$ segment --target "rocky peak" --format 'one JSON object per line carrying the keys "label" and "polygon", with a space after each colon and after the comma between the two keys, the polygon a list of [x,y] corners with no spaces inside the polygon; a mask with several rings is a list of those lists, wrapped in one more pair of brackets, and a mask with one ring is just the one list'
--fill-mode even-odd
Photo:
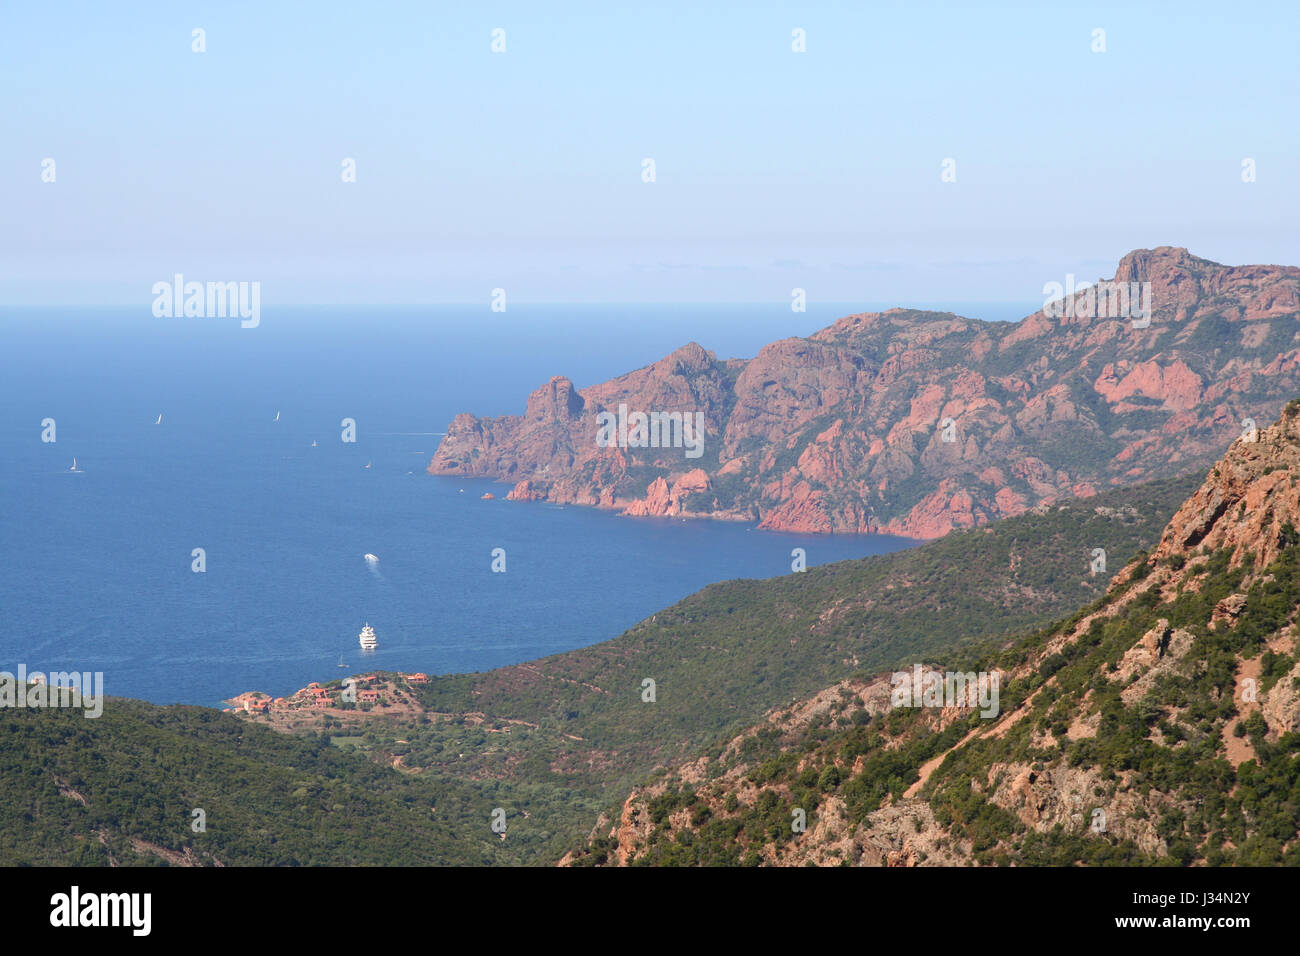
{"label": "rocky peak", "polygon": [[1273,562],[1281,548],[1294,542],[1295,529],[1300,526],[1300,492],[1295,479],[1300,473],[1300,400],[1289,402],[1277,423],[1245,433],[1232,443],[1222,460],[1212,468],[1201,488],[1175,513],[1151,559],[1156,562],[1177,555],[1188,559],[1200,548],[1231,550],[1233,567],[1249,561],[1256,570]]}
{"label": "rocky peak", "polygon": [[1224,267],[1210,261],[1193,256],[1185,247],[1162,246],[1152,249],[1134,250],[1123,257],[1118,264],[1113,278],[1114,282],[1132,282],[1151,281],[1157,277],[1162,277],[1176,270],[1187,272],[1204,272],[1207,268],[1216,270]]}
{"label": "rocky peak", "polygon": [[708,369],[715,365],[717,361],[715,353],[705,349],[696,342],[692,341],[680,347],[656,364],[671,367],[676,366],[683,370],[699,372]]}
{"label": "rocky peak", "polygon": [[527,401],[525,418],[530,421],[540,421],[553,418],[564,420],[577,418],[583,410],[584,402],[571,380],[564,376],[554,376],[547,383],[531,393]]}

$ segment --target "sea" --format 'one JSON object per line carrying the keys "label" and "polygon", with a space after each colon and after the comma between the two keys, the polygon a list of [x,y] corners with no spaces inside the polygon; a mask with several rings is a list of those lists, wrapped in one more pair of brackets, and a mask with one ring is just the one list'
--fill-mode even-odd
{"label": "sea", "polygon": [[[0,307],[0,670],[102,672],[106,694],[215,707],[244,690],[284,695],[307,684],[376,669],[451,673],[487,670],[601,642],[714,581],[792,574],[792,549],[804,548],[809,566],[895,551],[917,543],[888,536],[815,536],[767,532],[743,523],[626,517],[593,508],[504,501],[508,484],[428,475],[425,469],[454,414],[521,414],[528,393],[559,373],[583,387],[644,366],[692,340],[724,357],[751,357],[768,341],[815,332],[839,316],[888,304],[810,305],[804,314],[779,305],[511,305],[504,314],[484,306],[264,306],[256,328],[242,328],[237,318],[155,318],[147,302],[137,307]],[[1036,306],[948,304],[945,309],[985,318],[1020,318]],[[368,622],[379,637],[377,650],[362,654],[357,635]],[[355,442],[344,442],[345,420],[354,422]]]}

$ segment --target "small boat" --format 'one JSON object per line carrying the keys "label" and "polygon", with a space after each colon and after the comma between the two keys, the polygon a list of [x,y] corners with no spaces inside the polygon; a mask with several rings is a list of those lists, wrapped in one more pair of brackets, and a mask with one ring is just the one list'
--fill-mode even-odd
{"label": "small boat", "polygon": [[378,557],[372,553],[366,553],[363,557],[367,563],[375,564],[379,562]]}
{"label": "small boat", "polygon": [[360,645],[363,650],[374,650],[377,646],[377,639],[373,628],[367,622],[360,633],[359,638]]}
{"label": "small boat", "polygon": [[155,423],[155,425],[160,425],[162,421],[162,415],[160,414],[157,419]]}
{"label": "small boat", "polygon": [[78,472],[79,470],[77,466],[77,461],[75,456],[73,462],[69,470],[72,472]]}
{"label": "small boat", "polygon": [[366,465],[363,467],[366,469],[370,469],[372,466],[372,462],[368,461]]}
{"label": "small boat", "polygon": [[277,422],[280,420],[280,411],[277,411],[274,421]]}
{"label": "small boat", "polygon": [[348,665],[345,664],[342,656],[340,656],[337,666],[339,668],[344,668]]}
{"label": "small boat", "polygon": [[310,447],[318,447],[318,442],[314,439]]}

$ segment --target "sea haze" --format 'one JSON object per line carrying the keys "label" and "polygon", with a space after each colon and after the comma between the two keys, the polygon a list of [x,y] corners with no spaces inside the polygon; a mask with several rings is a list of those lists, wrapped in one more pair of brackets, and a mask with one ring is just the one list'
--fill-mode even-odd
{"label": "sea haze", "polygon": [[[505,502],[506,484],[428,476],[424,469],[452,415],[521,413],[527,393],[558,373],[582,387],[645,365],[692,339],[726,357],[753,355],[765,342],[818,329],[857,307],[811,307],[805,315],[770,306],[513,306],[505,316],[482,306],[426,308],[264,308],[258,328],[241,329],[237,319],[158,319],[141,309],[5,309],[0,324],[0,564],[0,669],[103,671],[109,694],[209,705],[251,688],[282,695],[308,683],[375,668],[443,673],[483,670],[599,642],[713,581],[790,573],[792,548],[805,548],[810,565],[887,552],[911,545],[905,538],[780,535],[733,523],[627,518],[589,508]],[[379,649],[363,657],[356,636],[367,621],[377,630]],[[506,551],[507,573],[491,573],[492,549]],[[344,417],[357,422],[357,443],[340,441]],[[45,418],[56,420],[57,442],[40,441]],[[206,551],[206,572],[191,571],[195,547]]]}

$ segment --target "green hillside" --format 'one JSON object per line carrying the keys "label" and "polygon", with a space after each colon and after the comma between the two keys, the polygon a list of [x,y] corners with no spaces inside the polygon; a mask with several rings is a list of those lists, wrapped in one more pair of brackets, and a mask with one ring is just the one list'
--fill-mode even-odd
{"label": "green hillside", "polygon": [[[186,862],[208,865],[351,865],[498,862],[503,856],[480,802],[484,795],[462,785],[414,780],[330,745],[328,738],[288,736],[206,708],[161,707],[127,699],[109,698],[100,717],[88,720],[76,709],[12,709],[0,713],[0,865],[151,865]],[[205,832],[193,831],[194,809],[205,811]]]}
{"label": "green hillside", "polygon": [[1029,633],[986,654],[919,652],[913,661],[941,672],[1000,674],[1000,705],[990,717],[966,706],[916,706],[892,701],[890,674],[860,675],[772,711],[730,740],[720,740],[688,763],[634,789],[627,812],[622,793],[577,856],[577,864],[700,865],[1300,865],[1300,656],[1296,631],[1300,592],[1300,401],[1254,443],[1236,443],[1172,520],[1152,555],[1138,555],[1107,594],[1063,621]]}

